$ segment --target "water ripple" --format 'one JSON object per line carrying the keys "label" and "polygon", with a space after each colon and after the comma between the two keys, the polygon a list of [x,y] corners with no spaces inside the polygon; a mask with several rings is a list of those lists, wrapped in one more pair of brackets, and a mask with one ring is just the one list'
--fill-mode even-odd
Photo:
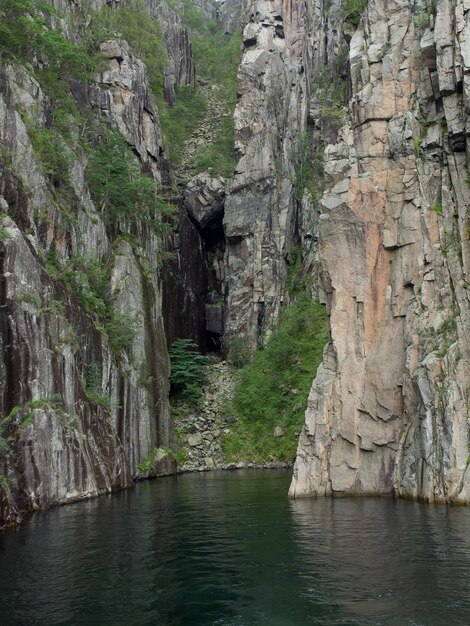
{"label": "water ripple", "polygon": [[0,626],[72,624],[101,625],[215,626],[398,625],[470,624],[470,510],[380,499],[303,500],[291,502],[286,497],[289,480],[288,472],[247,471],[174,477],[140,484],[133,490],[33,516],[22,528],[0,535]]}

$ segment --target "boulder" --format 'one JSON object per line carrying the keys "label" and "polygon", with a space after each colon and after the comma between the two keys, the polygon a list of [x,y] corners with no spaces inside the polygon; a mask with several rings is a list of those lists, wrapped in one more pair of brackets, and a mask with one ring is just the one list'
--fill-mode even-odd
{"label": "boulder", "polygon": [[216,226],[220,225],[223,217],[225,194],[225,182],[223,179],[213,178],[207,173],[202,173],[197,175],[189,181],[184,191],[184,205],[191,218],[201,230],[211,226]]}

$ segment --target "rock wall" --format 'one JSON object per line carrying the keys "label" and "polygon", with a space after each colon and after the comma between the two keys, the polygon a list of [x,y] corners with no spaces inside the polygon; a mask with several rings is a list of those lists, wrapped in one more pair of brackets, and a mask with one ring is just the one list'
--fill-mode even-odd
{"label": "rock wall", "polygon": [[232,33],[239,28],[242,20],[243,0],[224,0],[217,3],[217,19],[226,33]]}
{"label": "rock wall", "polygon": [[[0,201],[1,205],[0,272],[0,436],[0,526],[18,522],[20,510],[29,510],[51,504],[68,502],[129,486],[139,473],[138,464],[158,446],[173,446],[173,430],[170,420],[168,398],[169,365],[163,321],[160,259],[163,245],[146,222],[124,221],[110,228],[99,208],[93,204],[84,176],[88,155],[76,142],[70,160],[67,193],[53,186],[31,141],[32,129],[48,129],[55,112],[50,100],[30,71],[22,67],[3,64],[0,70]],[[146,68],[123,40],[106,42],[100,47],[104,66],[92,84],[72,82],[72,95],[84,111],[112,120],[139,159],[142,169],[158,182],[167,168],[157,114],[148,84]],[[116,312],[136,319],[128,350],[113,349],[109,329],[105,333],[98,317],[86,312],[82,301],[51,273],[46,262],[53,255],[68,268],[76,258],[111,262],[110,299]],[[174,460],[161,454],[150,474],[163,474],[175,471]],[[74,138],[84,130],[69,119]],[[88,383],[93,374],[93,389]]]}
{"label": "rock wall", "polygon": [[207,278],[206,255],[203,241],[197,229],[189,218],[185,209],[181,208],[179,216],[177,233],[171,237],[171,253],[173,258],[169,259],[166,265],[163,287],[163,308],[167,341],[170,348],[176,339],[183,337],[193,339],[204,353],[206,349],[206,328],[204,310],[204,304],[207,292]]}
{"label": "rock wall", "polygon": [[160,26],[168,56],[165,73],[164,95],[167,102],[171,104],[175,101],[175,87],[183,85],[194,85],[195,79],[195,64],[192,55],[191,44],[188,32],[181,19],[180,15],[174,11],[162,0],[146,0],[146,3],[149,8],[149,12],[158,22]]}
{"label": "rock wall", "polygon": [[[214,347],[239,352],[263,342],[288,298],[285,287],[294,250],[300,248],[310,293],[327,303],[332,336],[311,390],[290,493],[294,497],[309,495],[390,494],[433,501],[469,503],[470,499],[468,398],[469,372],[469,213],[467,123],[470,93],[469,6],[456,0],[410,6],[391,0],[369,0],[362,15],[348,3],[305,0],[249,0],[242,9],[245,26],[235,114],[236,168],[231,181],[219,181],[203,173],[190,182],[182,199],[179,230],[173,241],[177,253],[162,288],[162,245],[147,223],[122,221],[112,229],[92,201],[84,175],[88,156],[75,142],[67,198],[54,188],[32,145],[32,129],[49,129],[55,108],[28,68],[0,63],[0,344],[0,526],[18,522],[19,510],[70,501],[125,487],[139,474],[138,464],[158,447],[172,445],[173,434],[169,416],[167,343],[182,335],[194,337],[202,347],[211,332]],[[111,119],[139,160],[142,169],[156,181],[171,179],[156,108],[147,83],[146,68],[125,42],[119,39],[102,44],[103,67],[92,83],[71,82],[72,97],[85,111]],[[47,269],[51,252],[66,263],[77,257],[112,260],[109,294],[116,311],[136,318],[135,334],[128,352],[113,350],[109,336],[68,287]],[[189,36],[179,16],[162,1],[148,0],[149,11],[161,24],[169,59],[165,80],[165,99],[172,103],[177,85],[195,83]],[[203,0],[197,4],[231,33],[241,6],[237,0],[218,6]],[[79,20],[81,3],[55,0],[55,7]],[[159,453],[155,473],[174,471],[174,464]],[[341,101],[331,92],[340,77]],[[91,370],[95,377],[93,393],[86,385]],[[74,41],[71,19],[62,26]],[[71,121],[72,135],[86,132]]]}
{"label": "rock wall", "polygon": [[434,4],[405,5],[391,0],[371,0],[356,28],[348,27],[351,100],[337,141],[324,147],[325,190],[320,205],[319,236],[319,262],[331,320],[331,339],[311,391],[290,492],[293,497],[308,495],[390,494],[439,502],[470,502],[468,395],[469,381],[469,211],[467,126],[469,65],[468,38],[470,14],[465,3],[441,0]]}
{"label": "rock wall", "polygon": [[314,37],[318,23],[311,3],[302,1],[290,2],[260,0],[244,4],[245,24],[243,36],[244,50],[238,77],[238,100],[235,112],[235,144],[237,159],[234,176],[225,204],[224,228],[227,241],[227,288],[226,343],[229,350],[234,342],[243,345],[245,349],[253,349],[271,327],[278,314],[283,301],[288,259],[297,236],[298,204],[294,187],[296,175],[292,157],[298,140],[306,130],[309,101],[309,81],[316,43]]}

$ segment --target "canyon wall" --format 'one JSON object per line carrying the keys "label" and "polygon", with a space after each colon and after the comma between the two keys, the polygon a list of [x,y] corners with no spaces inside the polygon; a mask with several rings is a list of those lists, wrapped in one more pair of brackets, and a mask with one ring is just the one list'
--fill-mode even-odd
{"label": "canyon wall", "polygon": [[410,5],[387,0],[371,0],[357,24],[344,29],[350,68],[350,97],[337,141],[324,146],[325,187],[320,203],[319,230],[319,264],[330,317],[331,339],[311,390],[304,429],[301,434],[290,495],[296,497],[310,495],[387,494],[439,502],[470,502],[468,398],[469,374],[469,236],[468,137],[469,8],[464,3],[440,0],[435,4]]}
{"label": "canyon wall", "polygon": [[[300,254],[304,287],[327,306],[332,336],[312,387],[289,495],[393,494],[432,501],[469,503],[470,498],[468,402],[469,370],[469,203],[467,139],[470,7],[464,2],[441,0],[411,6],[391,0],[325,3],[309,0],[227,1],[219,7],[203,0],[195,3],[230,34],[243,19],[243,48],[235,113],[235,172],[227,181],[202,172],[179,191],[180,226],[172,238],[173,258],[163,266],[166,248],[152,221],[121,217],[111,224],[90,192],[86,167],[100,138],[95,120],[104,118],[125,140],[141,170],[159,185],[171,187],[172,175],[145,64],[119,35],[100,44],[100,65],[91,80],[69,80],[70,95],[84,116],[69,120],[71,138],[62,163],[56,163],[67,184],[45,168],[38,140],[52,130],[59,111],[31,66],[0,58],[0,342],[0,525],[17,523],[20,511],[72,501],[129,486],[138,475],[174,472],[174,461],[161,450],[174,444],[168,401],[169,375],[167,344],[182,335],[194,337],[203,349],[209,340],[231,358],[263,344],[283,308],[295,297],[286,288],[290,272]],[[162,88],[166,103],[173,104],[178,86],[196,84],[190,37],[179,14],[163,1],[147,0],[148,13],[159,22],[167,59]],[[72,24],[86,21],[81,3],[57,0],[53,4],[63,18],[52,17],[74,43],[81,41]],[[88,281],[99,279],[99,273],[110,276],[103,298],[113,311],[95,312]],[[88,152],[79,141],[92,128],[97,133]],[[128,321],[128,338],[111,326]],[[138,471],[143,459],[153,458],[151,471]],[[33,62],[43,70],[40,54]]]}
{"label": "canyon wall", "polygon": [[[69,89],[82,117],[68,119],[72,139],[64,150],[61,180],[45,168],[41,151],[51,148],[55,119],[61,112],[27,66],[2,61],[0,71],[1,225],[0,256],[0,313],[2,356],[0,363],[0,526],[18,522],[20,510],[32,510],[49,504],[70,502],[131,485],[142,460],[151,456],[153,461],[146,474],[164,474],[175,471],[174,459],[157,449],[174,445],[168,402],[169,366],[162,308],[162,261],[164,244],[150,221],[124,217],[111,224],[101,207],[93,203],[85,173],[92,152],[83,149],[79,139],[102,119],[119,130],[140,168],[159,185],[168,178],[168,167],[155,103],[149,87],[146,67],[123,39],[115,39],[101,44],[99,70],[90,81],[70,81]],[[194,69],[187,32],[178,16],[161,3],[148,10],[158,12],[165,29],[170,65],[166,75],[165,94],[171,101],[175,85],[194,82]],[[60,22],[71,41],[78,41],[70,25],[86,18],[76,4],[62,1],[55,6],[67,20]],[[94,270],[96,282],[109,273],[109,282],[101,302],[90,286]],[[101,311],[106,301],[110,310]]]}

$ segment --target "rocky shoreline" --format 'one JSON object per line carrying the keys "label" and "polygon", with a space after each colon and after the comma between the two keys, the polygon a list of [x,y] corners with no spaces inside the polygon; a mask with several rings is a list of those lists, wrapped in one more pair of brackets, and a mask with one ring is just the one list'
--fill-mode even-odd
{"label": "rocky shoreline", "polygon": [[195,469],[190,469],[185,466],[177,470],[177,474],[192,473],[215,471],[235,471],[244,469],[269,470],[273,470],[288,469],[293,467],[294,463],[280,462],[259,463],[245,462],[241,462],[237,463],[230,463],[212,468],[206,467],[202,467]]}
{"label": "rocky shoreline", "polygon": [[[231,366],[225,361],[214,360],[207,369],[207,382],[203,389],[203,398],[200,405],[192,408],[177,406],[175,412],[175,430],[180,451],[185,458],[178,468],[177,473],[201,472],[215,470],[262,469],[277,469],[293,467],[293,463],[280,462],[273,460],[266,463],[259,463],[247,461],[227,462],[224,455],[222,443],[224,435],[229,434],[235,420],[228,409],[229,404],[233,397],[238,374],[236,369]],[[282,436],[274,432],[273,437]]]}

